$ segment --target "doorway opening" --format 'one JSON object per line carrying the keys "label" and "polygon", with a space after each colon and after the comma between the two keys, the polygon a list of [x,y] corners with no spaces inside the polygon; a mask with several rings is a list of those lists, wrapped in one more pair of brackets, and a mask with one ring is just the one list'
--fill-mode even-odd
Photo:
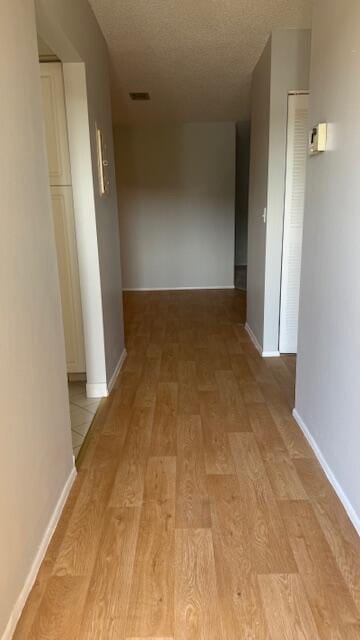
{"label": "doorway opening", "polygon": [[68,381],[70,417],[74,458],[76,458],[90,427],[100,402],[100,398],[87,397],[87,365],[84,334],[84,318],[80,277],[78,243],[78,232],[76,223],[72,173],[63,64],[42,38],[38,37],[39,62],[48,168],[49,184],[61,302],[67,375]]}
{"label": "doorway opening", "polygon": [[249,178],[250,150],[250,126],[239,122],[236,126],[236,178],[235,201],[235,249],[234,282],[235,288],[240,290],[246,292],[247,288],[247,252],[248,230]]}

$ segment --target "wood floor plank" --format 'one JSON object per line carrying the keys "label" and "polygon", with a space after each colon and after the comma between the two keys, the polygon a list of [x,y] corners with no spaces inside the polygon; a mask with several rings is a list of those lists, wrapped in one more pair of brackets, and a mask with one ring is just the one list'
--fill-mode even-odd
{"label": "wood floor plank", "polygon": [[254,559],[251,553],[252,541],[252,531],[248,525],[247,510],[247,504],[236,476],[208,476],[208,486],[211,502],[212,528],[218,589],[221,606],[220,614],[222,619],[226,640],[237,640],[241,638],[252,638],[256,640],[267,640],[269,636],[254,565]]}
{"label": "wood floor plank", "polygon": [[198,391],[211,391],[215,392],[217,388],[215,376],[215,371],[214,371],[210,353],[208,349],[195,348],[196,373],[197,379],[197,385]]}
{"label": "wood floor plank", "polygon": [[259,384],[256,382],[241,382],[240,380],[239,385],[240,391],[246,405],[254,403],[260,403],[262,404],[266,401],[261,391]]}
{"label": "wood floor plank", "polygon": [[175,599],[175,639],[180,640],[225,640],[222,629],[218,600],[214,557],[211,530],[207,529],[178,529],[176,533],[176,576]]}
{"label": "wood floor plank", "polygon": [[273,461],[277,459],[281,459],[287,455],[287,450],[280,434],[265,403],[250,403],[247,407],[251,427],[256,437],[257,442],[263,458],[268,461]]}
{"label": "wood floor plank", "polygon": [[[179,348],[178,359],[179,363],[182,362],[190,362],[195,361],[195,356],[194,339],[190,342],[184,342],[182,333],[180,330],[179,335]],[[193,333],[191,330],[191,334]]]}
{"label": "wood floor plank", "polygon": [[124,441],[126,436],[132,413],[131,407],[127,405],[119,405],[116,409],[112,416],[108,416],[107,420],[104,423],[102,431],[102,435],[111,435],[121,437]]}
{"label": "wood floor plank", "polygon": [[208,347],[211,357],[212,363],[214,370],[231,370],[231,359],[226,347],[226,345],[223,339],[215,334],[210,334],[208,341]]}
{"label": "wood floor plank", "polygon": [[146,464],[149,453],[154,412],[154,407],[136,407],[133,412],[123,449],[121,463],[116,474],[110,499],[109,506],[116,508],[141,506],[142,502]]}
{"label": "wood floor plank", "polygon": [[178,364],[178,382],[179,388],[178,409],[178,414],[198,415],[200,412],[199,399],[197,387],[196,365],[195,361],[184,361],[180,360]]}
{"label": "wood floor plank", "polygon": [[146,357],[151,359],[156,358],[161,358],[162,352],[162,344],[163,343],[152,340],[147,344],[146,353]]}
{"label": "wood floor plank", "polygon": [[288,575],[276,574],[278,575],[265,575],[259,576],[260,589],[263,603],[269,627],[271,638],[274,640],[319,640],[320,637],[314,620],[300,576],[296,574]]}
{"label": "wood floor plank", "polygon": [[125,637],[127,614],[135,553],[140,516],[140,508],[125,508],[121,509],[108,509],[105,515],[104,531],[100,542],[96,561],[84,607],[81,630],[76,640],[104,640],[119,640]]}
{"label": "wood floor plank", "polygon": [[161,358],[148,358],[144,357],[144,363],[141,376],[134,398],[134,406],[143,407],[153,407],[155,403],[156,399],[157,384],[160,376],[160,368]]}
{"label": "wood floor plank", "polygon": [[330,547],[347,586],[359,611],[360,611],[360,555],[357,550],[359,538],[338,498],[334,496],[332,499],[319,499],[313,502],[313,507],[318,520],[325,537]]}
{"label": "wood floor plank", "polygon": [[252,539],[251,552],[254,565],[258,574],[269,573],[291,573],[297,570],[295,562],[289,543],[284,525],[258,448],[253,434],[246,433],[228,435],[230,442],[234,461],[246,509],[248,525],[251,529]]}
{"label": "wood floor plank", "polygon": [[39,608],[50,578],[52,574],[53,568],[66,532],[78,498],[82,489],[82,485],[87,475],[87,471],[79,472],[71,491],[56,529],[50,543],[46,554],[29,597],[23,610],[14,635],[12,640],[23,640],[28,637]]}
{"label": "wood floor plank", "polygon": [[172,456],[176,455],[176,442],[177,436],[176,425],[176,421],[178,401],[178,383],[159,383],[157,387],[155,411],[154,415],[150,453],[151,456]]}
{"label": "wood floor plank", "polygon": [[234,473],[234,465],[227,436],[226,419],[221,409],[221,405],[217,402],[215,393],[215,401],[213,392],[199,392],[200,402],[200,409],[202,422],[204,443],[206,472],[209,474],[230,474]]}
{"label": "wood floor plank", "polygon": [[127,431],[124,430],[120,435],[106,434],[101,434],[97,440],[97,445],[93,453],[91,465],[94,468],[98,470],[105,466],[107,471],[111,469],[116,469],[118,460],[121,454],[126,436]]}
{"label": "wood floor plank", "polygon": [[178,362],[179,344],[176,342],[169,342],[164,344],[162,352],[161,361],[160,373],[159,382],[177,382],[178,380],[177,374]]}
{"label": "wood floor plank", "polygon": [[[253,375],[256,381],[261,384],[265,384],[274,385],[276,382],[272,373],[268,365],[268,360],[261,357],[259,353],[252,350],[246,349],[245,359],[248,364]],[[281,386],[277,385],[279,392]]]}
{"label": "wood floor plank", "polygon": [[237,354],[231,356],[231,366],[234,373],[239,383],[243,384],[248,383],[255,383],[255,378],[248,363],[245,355],[241,355]]}
{"label": "wood floor plank", "polygon": [[330,547],[327,542],[311,505],[308,501],[289,501],[280,504],[280,509],[286,525],[287,531],[296,561],[307,595],[308,599],[321,639],[346,637],[345,632],[347,625],[352,629],[357,627],[360,632],[360,615],[342,576]]}
{"label": "wood floor plank", "polygon": [[174,627],[174,575],[175,553],[175,493],[176,459],[171,457],[149,459],[145,482],[144,503],[142,509],[134,566],[126,632],[128,637],[169,636],[173,635]]}
{"label": "wood floor plank", "polygon": [[288,394],[273,378],[270,382],[270,380],[262,381],[257,380],[260,390],[267,404],[271,402],[275,404],[284,406],[289,412],[293,407],[293,399],[290,405],[288,399]]}
{"label": "wood floor plank", "polygon": [[204,451],[201,420],[200,416],[191,416],[183,415],[178,417],[177,426],[177,474],[176,497],[176,528],[193,528],[198,529],[211,527],[210,507],[206,481]]}
{"label": "wood floor plank", "polygon": [[294,464],[300,479],[308,496],[313,499],[331,498],[334,497],[335,493],[319,464],[315,457],[310,458],[294,459]]}
{"label": "wood floor plank", "polygon": [[254,433],[276,498],[282,500],[282,499],[299,500],[307,499],[307,494],[299,478],[295,467],[289,455],[283,440],[269,411],[265,404],[258,403],[254,403],[247,406],[251,428]]}
{"label": "wood floor plank", "polygon": [[234,337],[229,337],[224,339],[226,347],[226,348],[229,354],[230,355],[234,355],[243,354],[243,348],[241,342],[237,337],[235,333]]}
{"label": "wood floor plank", "polygon": [[313,458],[314,455],[303,434],[293,418],[290,409],[282,403],[271,401],[266,403],[276,425],[285,444],[291,458]]}
{"label": "wood floor plank", "polygon": [[104,523],[103,517],[107,506],[113,478],[113,467],[111,473],[107,474],[101,469],[87,470],[79,496],[76,503],[76,507],[72,514],[64,537],[57,556],[52,573],[57,576],[90,576],[92,572]]}
{"label": "wood floor plank", "polygon": [[226,428],[227,432],[246,432],[251,431],[249,419],[246,407],[241,395],[239,385],[233,371],[216,371],[215,375],[219,394],[219,399],[224,416],[226,416]]}
{"label": "wood floor plank", "polygon": [[49,580],[48,585],[40,606],[38,610],[29,634],[26,640],[63,640],[77,637],[81,626],[82,613],[89,581],[89,578],[85,576],[52,576]]}

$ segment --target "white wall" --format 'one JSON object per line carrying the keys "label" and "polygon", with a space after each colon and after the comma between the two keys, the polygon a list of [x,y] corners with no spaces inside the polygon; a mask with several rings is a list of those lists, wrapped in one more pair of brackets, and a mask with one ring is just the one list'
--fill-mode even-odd
{"label": "white wall", "polygon": [[[250,177],[248,255],[248,310],[247,321],[264,352],[277,353],[279,346],[279,326],[283,225],[286,157],[287,109],[288,92],[308,89],[311,47],[311,31],[298,29],[274,31],[253,74]],[[262,217],[266,206],[267,210],[266,226]]]}
{"label": "white wall", "polygon": [[119,193],[120,227],[124,288],[232,287],[234,282],[235,168],[235,123],[230,123],[190,124],[150,128],[117,128],[115,136]]}
{"label": "white wall", "polygon": [[0,638],[2,636],[44,535],[54,509],[73,468],[64,342],[59,289],[44,136],[34,8],[32,3],[21,0],[2,0],[0,27],[0,81],[1,91],[0,112],[1,134],[0,175],[1,207],[0,259],[0,287],[1,293],[0,326],[1,346],[0,369],[1,405],[0,438]]}
{"label": "white wall", "polygon": [[[88,297],[92,304],[92,314],[98,327],[103,324],[104,345],[106,372],[106,379],[93,382],[109,382],[123,351],[124,343],[120,256],[117,201],[110,94],[107,47],[100,29],[87,0],[61,0],[36,0],[36,5],[39,34],[64,63],[83,63],[85,67],[86,86],[88,103],[88,116],[85,123],[90,133],[91,157],[91,167],[83,169],[83,184],[92,169],[91,189],[87,187],[85,195],[88,201],[83,205],[89,216],[96,220],[97,249],[94,253],[91,266],[91,256],[87,256],[87,274],[92,273],[94,285],[99,281],[101,292],[101,300],[98,305],[91,295],[91,288],[87,289]],[[95,122],[103,129],[107,145],[110,168],[111,194],[106,198],[100,198],[97,185],[97,162],[95,132]],[[80,263],[80,277],[85,285],[85,276]],[[71,68],[65,64],[65,76],[71,75]],[[76,169],[81,173],[81,160]],[[75,179],[74,184],[74,193],[76,201],[76,190]],[[90,185],[88,176],[86,184]]]}
{"label": "white wall", "polygon": [[360,191],[359,168],[360,126],[359,120],[360,106],[359,70],[360,66],[360,5],[358,0],[318,0],[315,9],[313,32],[311,76],[311,125],[324,120],[330,123],[329,150],[323,155],[308,160],[307,192],[304,227],[296,399],[296,409],[317,444],[334,476],[345,495],[360,532],[360,404],[359,381],[360,343],[360,299],[359,290],[360,268]]}

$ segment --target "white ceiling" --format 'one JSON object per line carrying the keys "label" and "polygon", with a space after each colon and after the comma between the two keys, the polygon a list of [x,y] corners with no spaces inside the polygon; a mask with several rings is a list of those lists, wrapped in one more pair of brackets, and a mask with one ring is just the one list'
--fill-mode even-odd
{"label": "white ceiling", "polygon": [[[110,51],[114,116],[116,123],[150,123],[172,121],[186,122],[197,121],[243,121],[249,118],[250,75],[273,28],[307,28],[311,26],[313,0],[89,0],[104,34]],[[132,102],[128,96],[130,91],[148,91],[151,95],[151,102]]]}

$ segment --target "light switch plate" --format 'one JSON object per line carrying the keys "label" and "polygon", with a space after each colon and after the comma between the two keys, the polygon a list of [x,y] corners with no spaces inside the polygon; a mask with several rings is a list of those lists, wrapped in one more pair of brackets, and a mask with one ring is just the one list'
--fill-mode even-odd
{"label": "light switch plate", "polygon": [[327,123],[320,123],[315,125],[310,133],[309,140],[309,155],[316,155],[322,153],[326,151],[327,137]]}

